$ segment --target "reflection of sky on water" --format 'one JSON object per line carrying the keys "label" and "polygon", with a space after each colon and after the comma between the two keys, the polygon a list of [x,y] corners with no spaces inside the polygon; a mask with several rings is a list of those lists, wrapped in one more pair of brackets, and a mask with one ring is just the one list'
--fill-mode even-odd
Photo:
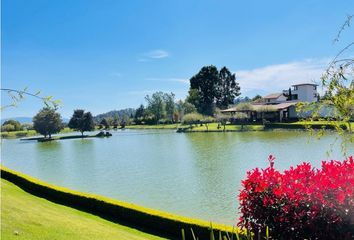
{"label": "reflection of sky on water", "polygon": [[[241,180],[245,178],[247,171],[256,167],[265,168],[268,164],[267,157],[270,153],[276,156],[275,166],[282,170],[305,161],[309,161],[315,166],[319,167],[322,160],[343,158],[338,144],[333,149],[332,156],[327,156],[326,152],[334,140],[334,136],[330,134],[318,140],[303,132],[291,131],[257,132],[223,133],[201,133],[179,134],[169,130],[125,130],[123,131],[113,131],[113,137],[109,138],[83,139],[76,139],[39,143],[31,141],[3,140],[2,147],[2,164],[13,169],[51,183],[81,191],[94,193],[181,215],[230,224],[234,224],[238,205],[236,197],[241,186]],[[348,153],[354,153],[354,146],[349,146]]]}

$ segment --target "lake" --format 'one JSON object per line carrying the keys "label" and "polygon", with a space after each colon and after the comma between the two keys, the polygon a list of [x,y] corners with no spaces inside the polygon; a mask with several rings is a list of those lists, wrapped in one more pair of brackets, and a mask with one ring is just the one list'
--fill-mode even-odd
{"label": "lake", "polygon": [[[299,131],[276,131],[213,133],[191,133],[179,134],[171,130],[120,130],[112,132],[113,136],[109,138],[76,139],[39,143],[35,141],[21,141],[17,139],[12,140],[2,139],[1,165],[53,184],[84,192],[93,193],[128,202],[180,215],[233,225],[237,220],[238,205],[237,196],[241,186],[241,180],[245,178],[247,171],[257,167],[264,168],[268,166],[267,158],[270,153],[276,156],[275,167],[282,170],[305,161],[310,162],[318,168],[323,160],[344,158],[339,146],[340,139],[332,148],[333,152],[328,156],[327,151],[331,149],[331,145],[335,140],[335,135],[330,133],[318,140],[307,133]],[[350,154],[354,154],[354,146],[350,146],[346,151]]]}

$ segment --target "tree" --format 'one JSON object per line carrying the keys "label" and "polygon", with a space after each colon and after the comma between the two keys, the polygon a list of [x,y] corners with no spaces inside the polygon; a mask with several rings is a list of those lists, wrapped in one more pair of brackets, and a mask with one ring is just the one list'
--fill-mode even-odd
{"label": "tree", "polygon": [[186,101],[179,100],[176,104],[176,111],[178,115],[178,121],[182,122],[182,120],[185,114],[194,113],[198,112],[197,111],[196,107],[192,104],[186,100]]}
{"label": "tree", "polygon": [[90,131],[94,130],[94,126],[95,127],[92,115],[90,112],[86,112],[86,113],[81,109],[76,109],[78,110],[74,110],[73,116],[71,118],[68,125],[69,128],[76,130],[81,132],[82,136],[84,131]]}
{"label": "tree", "polygon": [[236,81],[236,79],[235,74],[233,74],[225,67],[224,67],[220,70],[219,75],[219,81],[218,92],[216,102],[216,106],[220,108],[221,109],[225,109],[229,106],[228,105],[233,103],[236,97],[240,95],[240,89],[239,85]]}
{"label": "tree", "polygon": [[153,93],[151,97],[148,94],[145,98],[148,104],[147,108],[148,112],[152,114],[155,122],[157,125],[160,119],[161,120],[166,114],[165,108],[164,93],[160,91],[161,92],[157,92]]}
{"label": "tree", "polygon": [[211,116],[206,116],[208,115],[204,116],[203,117],[201,121],[202,121],[202,122],[205,126],[207,131],[209,130],[208,127],[209,127],[209,123],[211,123],[215,121],[215,118]]}
{"label": "tree", "polygon": [[140,108],[137,108],[134,116],[134,120],[135,124],[141,124],[145,117],[145,109],[143,104],[142,104],[138,107]]}
{"label": "tree", "polygon": [[100,123],[100,125],[101,125],[106,129],[110,128],[109,127],[109,124],[107,120],[105,119],[107,118],[103,118]]}
{"label": "tree", "polygon": [[175,103],[175,94],[171,92],[170,94],[166,93],[164,94],[165,108],[167,117],[173,124],[174,120],[174,113],[176,108]]}
{"label": "tree", "polygon": [[225,131],[227,122],[230,120],[231,116],[227,115],[228,114],[218,113],[216,116],[217,121],[222,125],[223,125],[223,131]]}
{"label": "tree", "polygon": [[[354,142],[354,130],[352,126],[354,119],[354,59],[352,53],[347,51],[354,46],[354,40],[341,49],[329,64],[327,68],[321,77],[321,82],[322,88],[326,90],[324,98],[326,100],[319,103],[301,103],[297,105],[297,111],[302,112],[310,111],[312,114],[308,120],[321,119],[321,110],[327,106],[331,106],[336,111],[332,111],[332,118],[337,119],[331,123],[333,123],[336,131],[343,139],[341,144],[342,152],[346,153],[346,144]],[[351,19],[354,15],[352,15],[347,17],[347,19],[339,31],[334,41],[334,43],[338,42],[341,34],[345,29],[345,28],[350,26]]]}
{"label": "tree", "polygon": [[190,80],[190,87],[189,94],[187,98],[187,101],[194,105],[197,109],[199,113],[211,116],[214,112],[216,106],[222,109],[228,108],[228,105],[233,103],[236,97],[240,95],[240,89],[239,85],[236,81],[235,74],[232,74],[225,66],[219,71],[215,66],[211,65],[212,66],[205,66],[194,76]]}
{"label": "tree", "polygon": [[117,129],[119,124],[118,119],[119,118],[115,119],[114,119],[112,124],[114,129]]}
{"label": "tree", "polygon": [[10,119],[10,120],[5,121],[2,125],[2,126],[7,125],[11,125],[13,126],[13,130],[11,131],[19,131],[21,130],[21,126],[20,122],[19,122],[15,120]]}
{"label": "tree", "polygon": [[215,100],[219,95],[219,91],[220,81],[218,70],[215,66],[211,65],[212,66],[205,66],[194,76],[190,80],[190,88],[188,101],[196,106],[199,113],[207,115],[213,115],[214,110]]}
{"label": "tree", "polygon": [[0,106],[0,110],[2,110],[9,107],[14,107],[18,105],[24,98],[25,100],[25,96],[28,96],[36,98],[42,100],[46,106],[46,107],[50,107],[51,106],[55,109],[57,109],[60,105],[61,101],[59,100],[53,100],[53,96],[45,96],[47,97],[40,96],[41,92],[42,91],[36,91],[38,92],[34,93],[29,92],[27,87],[22,90],[5,88],[1,88],[0,90],[6,92],[12,100],[12,103],[8,105],[4,106]]}
{"label": "tree", "polygon": [[199,91],[196,89],[194,89],[190,88],[188,92],[188,97],[187,95],[186,102],[187,102],[194,106],[197,110],[198,106],[200,106],[201,102],[201,97],[200,99]]}
{"label": "tree", "polygon": [[192,113],[184,115],[183,119],[183,123],[185,124],[189,124],[190,126],[191,127],[192,127],[192,123],[193,124],[201,123],[199,122],[203,119],[203,115],[202,115],[198,113]]}
{"label": "tree", "polygon": [[29,123],[25,123],[21,125],[21,128],[24,130],[28,130],[26,131],[31,130],[35,130],[33,128],[33,124]]}
{"label": "tree", "polygon": [[42,134],[46,138],[48,135],[50,139],[52,134],[57,133],[62,129],[63,129],[63,125],[62,120],[60,114],[55,111],[56,110],[48,107],[45,107],[36,114],[33,119],[33,127],[38,133]]}
{"label": "tree", "polygon": [[8,132],[15,131],[15,129],[14,125],[10,124],[3,124],[1,127],[1,131],[4,132]]}
{"label": "tree", "polygon": [[258,94],[256,96],[251,99],[251,101],[255,102],[253,101],[258,101],[263,98],[262,97],[262,96]]}

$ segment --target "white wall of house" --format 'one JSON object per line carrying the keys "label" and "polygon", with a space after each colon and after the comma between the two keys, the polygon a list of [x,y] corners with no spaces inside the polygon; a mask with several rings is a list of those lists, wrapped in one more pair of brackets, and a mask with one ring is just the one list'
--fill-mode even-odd
{"label": "white wall of house", "polygon": [[[296,100],[310,102],[317,102],[318,100],[317,95],[318,97],[317,87],[316,85],[308,84],[304,84],[302,85],[297,85],[293,86],[292,92],[292,96],[293,100]],[[297,99],[294,99],[294,95],[297,95]]]}

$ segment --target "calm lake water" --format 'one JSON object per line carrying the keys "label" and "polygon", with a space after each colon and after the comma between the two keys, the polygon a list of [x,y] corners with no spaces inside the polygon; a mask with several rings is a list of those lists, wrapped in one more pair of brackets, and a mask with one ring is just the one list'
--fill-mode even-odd
{"label": "calm lake water", "polygon": [[[343,159],[339,145],[335,145],[330,156],[326,153],[335,139],[335,135],[329,134],[319,140],[309,137],[308,133],[292,131],[221,133],[199,133],[179,134],[169,130],[123,130],[114,132],[112,138],[78,139],[39,143],[34,141],[2,140],[2,150],[1,159],[3,165],[47,182],[84,192],[93,193],[180,215],[233,225],[237,220],[238,205],[237,196],[241,186],[241,180],[245,178],[247,170],[257,167],[264,168],[268,166],[267,156],[273,153],[276,157],[275,166],[281,170],[305,161],[310,162],[319,167],[322,160],[333,159]],[[354,154],[354,146],[349,146],[347,153]]]}

